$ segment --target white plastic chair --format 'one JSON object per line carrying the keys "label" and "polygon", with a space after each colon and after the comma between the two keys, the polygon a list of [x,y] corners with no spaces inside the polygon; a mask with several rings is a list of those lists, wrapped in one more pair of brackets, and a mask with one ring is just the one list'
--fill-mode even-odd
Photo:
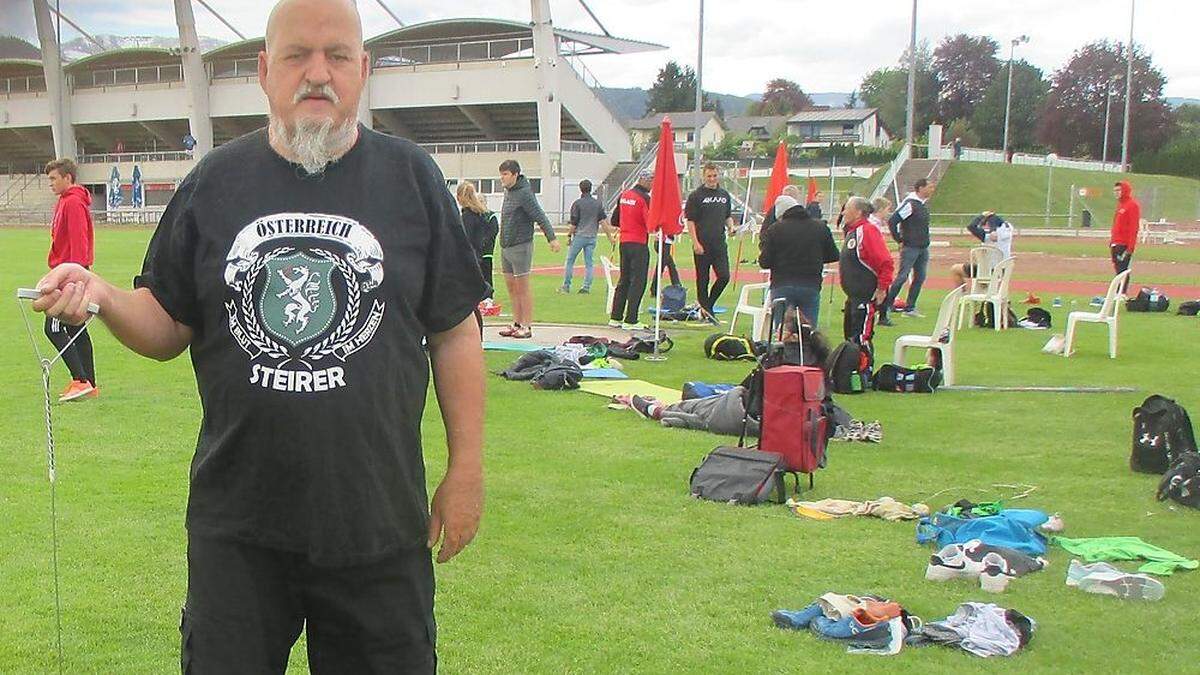
{"label": "white plastic chair", "polygon": [[940,307],[932,333],[928,335],[903,335],[896,340],[894,349],[893,362],[902,366],[906,348],[937,349],[941,355],[944,385],[952,385],[955,381],[955,360],[954,349],[956,330],[954,314],[959,305],[965,286],[959,286],[946,295]]}
{"label": "white plastic chair", "polygon": [[[730,324],[730,333],[734,333],[739,315],[748,315],[751,319],[752,323],[751,340],[758,341],[764,339],[766,320],[770,312],[770,299],[769,283],[755,283],[742,286],[739,297],[738,303],[732,316]],[[757,305],[751,303],[751,292],[761,291],[763,295],[762,303]]]}
{"label": "white plastic chair", "polygon": [[619,268],[606,256],[600,256],[607,287],[607,298],[605,308],[606,315],[611,315],[612,307],[614,299],[616,287],[616,279],[619,275]]}
{"label": "white plastic chair", "polygon": [[1003,259],[1003,252],[999,247],[987,245],[971,248],[969,254],[969,262],[975,273],[970,279],[966,294],[979,294],[987,291],[993,276],[994,269]]}
{"label": "white plastic chair", "polygon": [[1113,278],[1099,312],[1085,312],[1081,311],[1069,312],[1066,332],[1062,355],[1068,358],[1073,352],[1073,343],[1075,335],[1076,326],[1078,322],[1107,324],[1109,333],[1109,357],[1115,359],[1117,354],[1118,338],[1118,314],[1120,303],[1124,298],[1122,290],[1127,279],[1130,274],[1130,270],[1126,270]]}
{"label": "white plastic chair", "polygon": [[1016,258],[1009,257],[999,262],[990,270],[991,278],[984,283],[982,290],[976,290],[975,278],[971,280],[972,291],[962,295],[958,308],[957,328],[962,328],[967,307],[974,309],[975,305],[991,304],[993,311],[994,327],[997,331],[1008,328],[1009,291]]}

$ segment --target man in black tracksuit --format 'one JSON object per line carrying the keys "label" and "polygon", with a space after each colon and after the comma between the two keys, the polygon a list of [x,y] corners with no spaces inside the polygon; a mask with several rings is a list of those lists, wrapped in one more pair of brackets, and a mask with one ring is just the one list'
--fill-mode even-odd
{"label": "man in black tracksuit", "polygon": [[839,252],[829,228],[823,221],[813,219],[809,211],[792,197],[784,195],[777,200],[774,207],[777,219],[774,225],[763,233],[760,243],[759,266],[771,271],[770,289],[772,301],[786,299],[789,307],[798,307],[809,326],[817,327],[824,264],[839,261]]}
{"label": "man in black tracksuit", "polygon": [[887,326],[893,325],[887,315],[911,271],[912,280],[904,310],[905,316],[920,317],[915,306],[926,276],[929,259],[930,238],[929,234],[930,214],[926,203],[936,191],[936,183],[920,178],[914,184],[913,192],[907,196],[887,222],[893,239],[901,245],[898,271],[880,310],[879,324]]}
{"label": "man in black tracksuit", "polygon": [[[726,235],[734,232],[735,224],[732,217],[732,197],[727,191],[719,187],[718,167],[710,163],[705,165],[703,172],[703,184],[689,195],[685,207],[685,217],[692,236],[695,266],[697,278],[697,298],[706,319],[713,323],[718,323],[713,315],[715,303],[728,284],[730,277]],[[709,283],[710,268],[715,274],[715,280],[710,290]]]}

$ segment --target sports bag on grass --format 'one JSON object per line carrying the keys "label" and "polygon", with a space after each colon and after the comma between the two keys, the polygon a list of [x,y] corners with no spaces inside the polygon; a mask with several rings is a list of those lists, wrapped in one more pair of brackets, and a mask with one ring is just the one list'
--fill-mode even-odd
{"label": "sports bag on grass", "polygon": [[712,501],[750,505],[768,502],[782,503],[785,499],[783,459],[780,455],[749,448],[721,446],[712,451],[692,473],[690,479],[690,491],[693,496]]}
{"label": "sports bag on grass", "polygon": [[1186,301],[1179,304],[1176,314],[1188,316],[1197,316],[1200,312],[1200,300],[1193,300],[1191,301]]}
{"label": "sports bag on grass", "polygon": [[859,394],[865,392],[870,382],[870,371],[859,370],[862,360],[862,350],[856,343],[845,341],[835,348],[828,358],[826,366],[831,390],[836,393],[843,394]]}
{"label": "sports bag on grass", "polygon": [[1169,298],[1156,288],[1149,288],[1142,287],[1136,296],[1129,298],[1126,302],[1126,307],[1128,311],[1137,312],[1165,312],[1169,306]]}
{"label": "sports bag on grass", "polygon": [[922,366],[914,369],[892,364],[883,364],[875,374],[873,380],[873,386],[877,391],[911,393],[933,393],[941,385],[942,375],[940,371],[928,366]]}
{"label": "sports bag on grass", "polygon": [[[983,303],[979,310],[973,315],[973,325],[977,327],[988,328],[995,328],[994,310],[991,303]],[[1018,319],[1015,314],[1011,309],[1007,309],[1008,318],[1007,327],[1015,327],[1018,323]]]}
{"label": "sports bag on grass", "polygon": [[1156,496],[1159,501],[1163,501],[1168,498],[1187,506],[1194,508],[1200,508],[1200,454],[1189,452],[1181,455],[1164,474],[1157,491]]}
{"label": "sports bag on grass", "polygon": [[1150,396],[1132,412],[1133,422],[1132,450],[1129,461],[1131,470],[1146,473],[1162,474],[1185,453],[1197,451],[1193,428],[1187,411],[1172,399],[1156,394]]}
{"label": "sports bag on grass", "polygon": [[705,340],[704,347],[706,357],[712,359],[720,361],[747,360],[755,360],[756,356],[753,344],[746,338],[735,334],[712,334]]}
{"label": "sports bag on grass", "polygon": [[687,292],[686,287],[679,285],[664,286],[662,292],[662,302],[661,309],[665,312],[678,312],[683,310],[687,304]]}

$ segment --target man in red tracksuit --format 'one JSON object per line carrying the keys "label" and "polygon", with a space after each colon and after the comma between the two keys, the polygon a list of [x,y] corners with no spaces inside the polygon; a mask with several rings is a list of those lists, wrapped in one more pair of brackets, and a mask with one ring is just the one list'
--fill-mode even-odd
{"label": "man in red tracksuit", "polygon": [[[92,200],[89,191],[76,183],[77,167],[71,159],[58,159],[47,163],[45,170],[51,189],[59,198],[54,210],[51,227],[51,246],[48,256],[48,264],[51,269],[65,263],[75,263],[89,269],[94,263],[94,236],[93,223],[89,208]],[[63,402],[98,396],[92,343],[85,327],[71,326],[47,316],[45,323],[45,332],[58,351],[62,352],[62,358],[71,373],[72,381],[60,395],[59,401]]]}
{"label": "man in red tracksuit", "polygon": [[640,303],[645,292],[650,261],[647,224],[653,173],[647,170],[642,172],[635,186],[621,194],[617,208],[613,212],[610,224],[620,229],[620,276],[614,294],[608,326],[634,330],[647,328],[639,320]]}
{"label": "man in red tracksuit", "polygon": [[[1140,204],[1132,195],[1131,182],[1123,180],[1114,184],[1113,192],[1117,199],[1116,210],[1114,214],[1109,246],[1115,274],[1119,274],[1129,269],[1137,242],[1140,224]],[[1129,280],[1127,277],[1124,287],[1128,287]]]}
{"label": "man in red tracksuit", "polygon": [[894,264],[880,231],[867,219],[872,209],[870,202],[861,197],[852,197],[845,204],[843,214],[845,237],[839,261],[839,280],[846,297],[843,326],[845,340],[855,343],[862,351],[861,371],[868,372],[873,368],[873,348],[872,341],[878,305],[885,299],[893,279]]}

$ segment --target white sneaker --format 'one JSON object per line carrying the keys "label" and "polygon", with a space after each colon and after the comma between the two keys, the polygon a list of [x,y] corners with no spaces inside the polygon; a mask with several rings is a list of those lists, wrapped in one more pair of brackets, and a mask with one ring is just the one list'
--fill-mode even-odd
{"label": "white sneaker", "polygon": [[1003,592],[1011,581],[1016,575],[1009,567],[1006,560],[996,552],[989,552],[984,556],[982,561],[984,568],[981,572],[979,577],[981,589],[986,592],[997,593]]}
{"label": "white sneaker", "polygon": [[1129,574],[1121,572],[1094,572],[1079,580],[1078,587],[1085,592],[1110,595],[1125,599],[1159,600],[1165,595],[1165,586],[1157,580],[1144,574]]}
{"label": "white sneaker", "polygon": [[648,326],[646,324],[638,322],[640,323],[624,323],[620,324],[620,328],[630,331],[641,331],[648,330]]}
{"label": "white sneaker", "polygon": [[964,552],[961,544],[953,544],[945,547],[938,553],[931,556],[926,570],[925,579],[935,581],[946,581],[961,578],[978,578],[985,567],[984,562],[972,560]]}
{"label": "white sneaker", "polygon": [[1067,575],[1065,583],[1068,586],[1079,586],[1081,579],[1093,573],[1122,574],[1121,570],[1105,562],[1098,562],[1086,565],[1082,563],[1077,559],[1072,559],[1067,570]]}
{"label": "white sneaker", "polygon": [[618,320],[609,320],[607,323],[607,327],[618,328],[622,327],[622,322]]}

